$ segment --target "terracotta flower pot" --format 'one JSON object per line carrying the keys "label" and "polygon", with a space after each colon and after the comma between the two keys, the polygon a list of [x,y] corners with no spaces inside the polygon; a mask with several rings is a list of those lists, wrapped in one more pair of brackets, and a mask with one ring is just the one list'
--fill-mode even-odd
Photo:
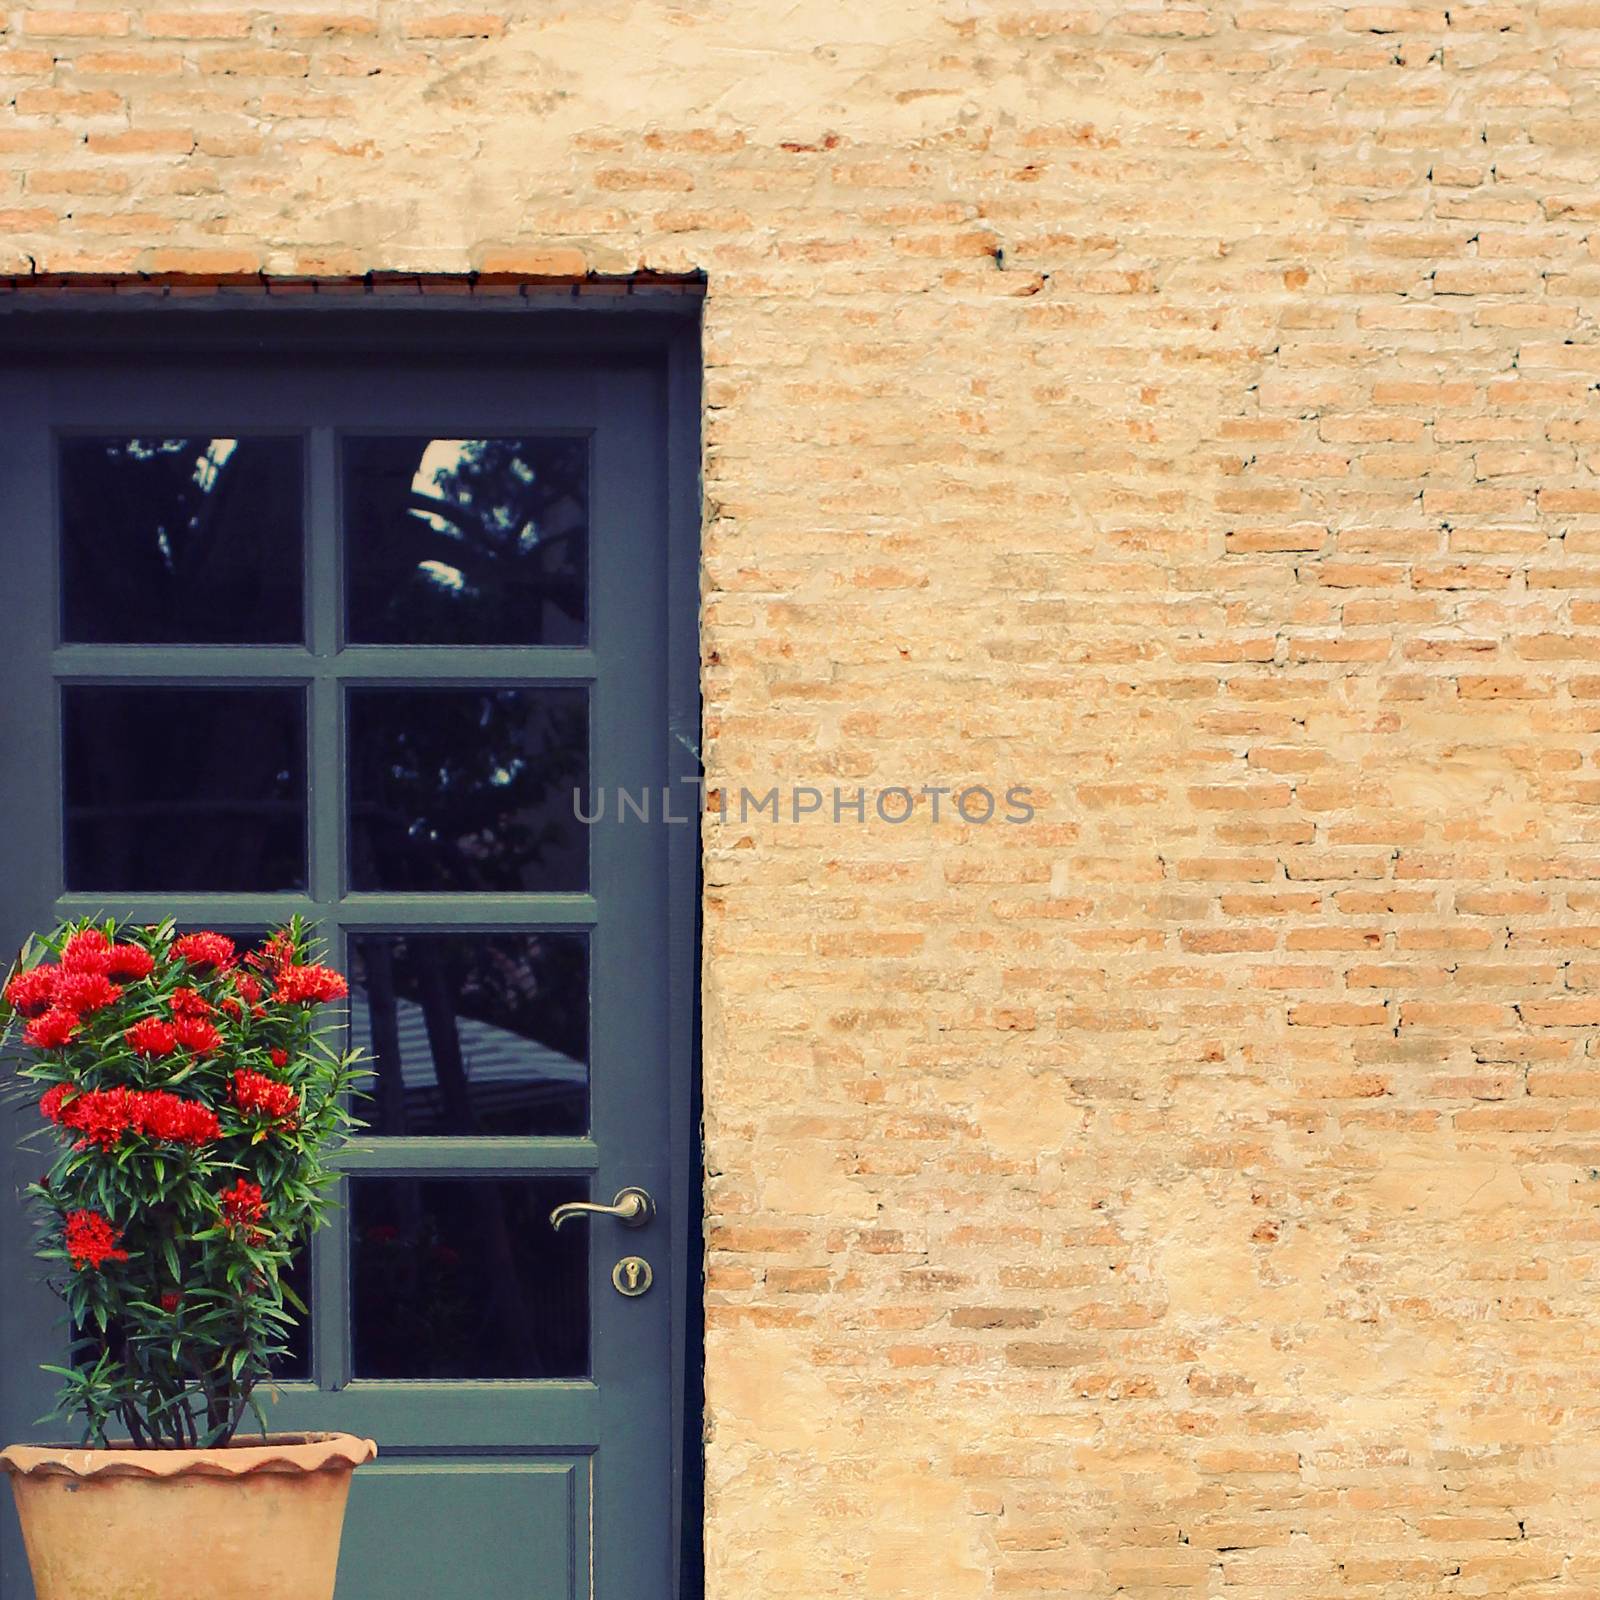
{"label": "terracotta flower pot", "polygon": [[377,1455],[374,1442],[343,1434],[285,1434],[210,1450],[151,1450],[13,1446],[0,1453],[0,1462],[11,1479],[38,1600],[332,1600],[342,1526],[352,1470]]}

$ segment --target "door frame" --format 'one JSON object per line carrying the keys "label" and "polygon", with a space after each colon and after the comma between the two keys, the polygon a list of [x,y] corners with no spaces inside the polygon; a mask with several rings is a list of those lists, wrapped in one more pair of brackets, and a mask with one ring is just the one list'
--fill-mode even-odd
{"label": "door frame", "polygon": [[[229,359],[302,350],[317,357],[357,351],[470,358],[474,351],[520,354],[532,362],[602,353],[644,357],[657,365],[665,379],[668,779],[701,779],[701,664],[699,583],[702,521],[702,295],[697,284],[587,298],[568,289],[474,295],[467,279],[446,303],[411,286],[290,295],[272,293],[269,280],[179,297],[137,278],[122,286],[20,288],[0,296],[0,363],[25,369],[29,360],[107,362],[183,351]],[[692,822],[667,827],[668,1074],[671,1186],[668,1214],[683,1220],[667,1242],[671,1304],[671,1504],[683,1537],[674,1547],[676,1600],[693,1600],[701,1593],[703,1532],[703,1191],[701,1151],[700,1008],[701,899],[699,815]]]}

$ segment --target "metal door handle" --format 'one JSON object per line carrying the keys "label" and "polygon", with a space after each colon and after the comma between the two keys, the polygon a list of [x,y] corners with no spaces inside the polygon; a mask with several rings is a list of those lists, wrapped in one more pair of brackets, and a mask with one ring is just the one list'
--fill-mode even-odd
{"label": "metal door handle", "polygon": [[634,1186],[627,1186],[618,1191],[612,1204],[607,1205],[588,1202],[569,1202],[556,1206],[549,1216],[553,1229],[559,1229],[563,1223],[573,1218],[592,1216],[610,1217],[631,1228],[643,1227],[655,1215],[655,1205],[650,1195],[644,1189]]}

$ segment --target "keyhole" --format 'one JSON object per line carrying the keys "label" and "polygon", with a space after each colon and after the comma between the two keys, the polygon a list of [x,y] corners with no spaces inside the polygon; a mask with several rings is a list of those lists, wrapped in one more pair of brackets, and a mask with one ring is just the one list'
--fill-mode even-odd
{"label": "keyhole", "polygon": [[620,1259],[612,1269],[612,1282],[618,1292],[631,1298],[643,1295],[650,1289],[652,1282],[652,1270],[647,1260],[637,1256],[631,1256]]}
{"label": "keyhole", "polygon": [[641,1256],[625,1256],[611,1270],[611,1281],[619,1294],[625,1294],[630,1299],[650,1289],[650,1263]]}

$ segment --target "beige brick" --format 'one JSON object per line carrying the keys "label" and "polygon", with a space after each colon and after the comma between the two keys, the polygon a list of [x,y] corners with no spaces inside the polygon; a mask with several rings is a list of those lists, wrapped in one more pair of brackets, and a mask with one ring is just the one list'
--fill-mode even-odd
{"label": "beige brick", "polygon": [[142,32],[153,38],[210,40],[245,38],[251,34],[254,13],[246,10],[231,11],[146,11],[139,14]]}
{"label": "beige brick", "polygon": [[24,31],[33,36],[63,38],[108,38],[125,36],[130,30],[129,14],[125,12],[84,8],[75,10],[25,11],[20,16]]}
{"label": "beige brick", "polygon": [[1511,1594],[1579,1600],[1600,1586],[1590,1482],[1594,1144],[1600,1133],[1600,443],[1595,86],[1600,14],[1592,0],[1353,8],[1308,1],[783,7],[708,0],[471,9],[331,0],[142,11],[87,1],[9,15],[0,60],[12,123],[0,129],[0,272],[170,275],[177,295],[397,296],[582,302],[699,292],[648,275],[703,273],[702,748],[716,783],[1029,783],[1039,812],[1028,826],[705,824],[702,999],[707,1151],[707,1538],[710,1600],[1018,1600],[1123,1594]]}
{"label": "beige brick", "polygon": [[148,251],[140,259],[141,270],[151,273],[172,273],[205,276],[230,276],[260,271],[261,255],[253,249],[197,247],[171,247]]}
{"label": "beige brick", "polygon": [[352,38],[374,37],[378,31],[377,17],[363,13],[329,12],[284,15],[273,22],[274,33],[293,39]]}
{"label": "beige brick", "polygon": [[478,257],[478,270],[486,275],[535,278],[542,277],[569,278],[586,276],[588,263],[584,252],[579,248],[531,245],[524,247],[507,246],[487,249]]}
{"label": "beige brick", "polygon": [[505,31],[505,19],[500,14],[490,11],[454,12],[407,18],[402,24],[402,31],[406,38],[428,40],[491,38],[500,36]]}

